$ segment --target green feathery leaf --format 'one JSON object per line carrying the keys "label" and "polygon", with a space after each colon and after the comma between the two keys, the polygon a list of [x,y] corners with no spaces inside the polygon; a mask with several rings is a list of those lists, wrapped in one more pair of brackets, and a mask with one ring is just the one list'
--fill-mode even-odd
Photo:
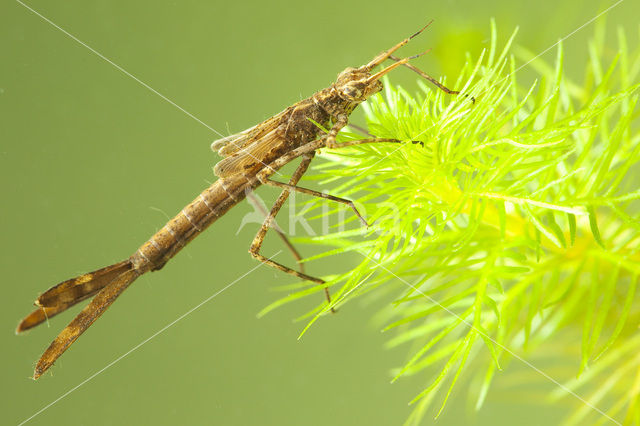
{"label": "green feathery leaf", "polygon": [[[565,52],[560,42],[553,66],[537,58],[529,66],[539,74],[539,81],[523,86],[518,80],[516,60],[511,51],[515,32],[503,50],[498,49],[495,23],[491,23],[492,46],[475,61],[468,60],[454,85],[463,94],[452,97],[419,81],[420,91],[413,94],[384,80],[385,89],[362,105],[371,135],[408,141],[404,144],[370,144],[322,152],[325,162],[316,168],[316,183],[331,186],[331,194],[357,200],[359,210],[373,224],[369,229],[339,230],[322,236],[301,238],[301,242],[331,247],[316,259],[349,253],[360,254],[360,263],[349,272],[329,279],[335,308],[362,296],[386,298],[389,306],[379,315],[387,323],[383,330],[395,332],[388,346],[406,345],[411,352],[407,362],[396,370],[393,380],[423,372],[430,377],[429,384],[414,400],[415,410],[407,422],[416,425],[438,397],[442,404],[432,414],[440,415],[456,384],[465,382],[478,410],[490,395],[490,388],[508,374],[511,365],[559,342],[570,349],[551,352],[571,366],[563,377],[569,390],[579,390],[586,400],[620,419],[626,406],[628,423],[636,422],[640,410],[640,342],[636,326],[640,317],[640,302],[636,297],[640,267],[640,142],[637,105],[639,94],[640,50],[630,51],[623,31],[619,29],[616,55],[606,55],[604,35],[588,44],[588,62],[583,83],[567,77],[563,64]],[[290,301],[321,294],[321,286],[286,287],[292,293],[266,308],[261,314]],[[568,411],[567,423],[600,422],[601,414],[584,405]],[[306,316],[309,326],[328,310],[321,304]],[[573,407],[572,395],[560,390],[551,395]],[[535,57],[523,48],[516,48],[517,55],[526,61]],[[355,133],[343,132],[341,141],[361,138]],[[323,204],[310,202],[305,213],[311,214]],[[330,217],[345,212],[342,206],[331,209]],[[531,369],[532,378],[546,379]]]}

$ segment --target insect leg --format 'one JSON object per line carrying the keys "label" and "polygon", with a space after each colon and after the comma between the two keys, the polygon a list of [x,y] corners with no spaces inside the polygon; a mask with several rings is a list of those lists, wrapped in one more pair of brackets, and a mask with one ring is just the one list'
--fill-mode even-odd
{"label": "insect leg", "polygon": [[[301,273],[304,273],[304,264],[300,261],[302,261],[302,257],[290,241],[284,232],[277,224],[274,220],[271,224],[273,228],[284,243],[290,251],[298,264],[299,269]],[[255,208],[259,210],[262,215],[266,218],[269,216],[269,212],[265,209],[256,196],[252,192],[247,194],[247,198],[251,200]],[[283,190],[283,194],[286,192],[288,196],[288,191],[284,191]]]}
{"label": "insect leg", "polygon": [[[255,176],[260,182],[264,182],[270,176],[274,174],[276,170],[287,164],[296,158],[314,152],[319,149],[326,147],[326,136],[308,143],[293,150],[286,153],[272,162]],[[422,144],[422,141],[406,141],[390,138],[380,138],[374,137],[358,140],[345,141],[335,145],[338,148],[368,143],[396,143],[400,144],[410,142],[415,144],[419,143]]]}
{"label": "insect leg", "polygon": [[[327,136],[292,150],[275,160],[256,176],[261,183],[280,187],[284,189],[272,208],[269,215],[256,235],[250,247],[249,252],[256,259],[266,264],[289,274],[321,285],[326,284],[324,280],[310,276],[287,267],[264,256],[259,253],[262,244],[268,229],[287,198],[291,190],[298,191],[313,195],[338,201],[336,197],[303,188],[297,187],[296,184],[307,169],[317,149],[325,147]],[[290,180],[289,184],[272,181],[269,178],[276,170],[294,159],[301,156],[303,160]],[[405,143],[404,141],[388,138],[374,138],[349,141],[336,145],[337,148],[370,143]],[[331,299],[328,288],[324,288],[325,293],[328,303]],[[352,206],[351,200],[339,199],[343,202]],[[353,207],[359,217],[364,220],[357,210]],[[422,143],[417,140],[412,143]],[[332,312],[336,311],[331,307]]]}
{"label": "insect leg", "polygon": [[373,138],[368,138],[357,140],[351,140],[338,143],[334,145],[334,149],[336,149],[358,145],[364,144],[379,143],[394,143],[401,144],[405,143],[410,142],[414,144],[424,144],[420,141],[404,141],[396,139],[390,138],[385,138],[371,137]]}
{"label": "insect leg", "polygon": [[[461,93],[458,91],[452,90],[448,88],[426,73],[413,65],[409,63],[404,63],[403,65],[408,68],[415,72],[433,84],[441,90],[448,94],[457,95]],[[388,59],[398,62],[402,60],[402,59],[392,55],[389,55]],[[475,97],[471,96],[472,103],[475,103]],[[465,97],[469,97],[469,95],[464,94]]]}
{"label": "insect leg", "polygon": [[[287,198],[290,191],[294,191],[317,197],[334,201],[347,205],[352,209],[365,226],[369,226],[367,222],[354,205],[353,201],[295,185],[306,169],[308,163],[296,181],[293,181],[304,162],[304,159],[299,168],[291,179],[290,183],[285,183],[272,180],[265,174],[260,173],[256,176],[262,184],[283,188],[285,191],[280,195],[283,197],[282,204]],[[333,144],[334,149],[368,143],[403,143],[403,141],[389,138],[367,138],[367,139],[347,141],[339,144]],[[333,135],[333,131],[337,125],[347,120],[341,121],[339,117],[337,122],[326,137],[327,140]],[[281,205],[278,205],[281,199],[278,199],[274,208],[280,209]],[[411,141],[414,143],[423,143],[418,141]],[[304,154],[304,158],[311,154]],[[328,147],[329,142],[326,141]],[[273,218],[276,215],[272,214]]]}
{"label": "insect leg", "polygon": [[371,61],[367,65],[363,66],[368,70],[372,69],[383,62],[386,59],[394,52],[400,48],[408,43],[412,39],[417,36],[427,28],[433,21],[431,21],[417,32],[405,39],[400,42],[391,48],[383,52],[378,55]]}
{"label": "insect leg", "polygon": [[363,127],[360,126],[352,123],[348,123],[349,127],[361,133],[370,137],[374,137],[374,135],[370,133],[369,132],[368,130]]}
{"label": "insect leg", "polygon": [[369,225],[359,212],[353,202],[353,201],[324,193],[314,190],[290,184],[280,182],[268,179],[262,183],[269,185],[277,187],[284,188],[287,192],[294,191],[317,197],[334,201],[344,204],[350,207],[355,213],[365,226],[368,227]]}
{"label": "insect leg", "polygon": [[[325,281],[319,278],[313,277],[285,266],[264,256],[259,253],[262,244],[266,234],[277,214],[288,197],[290,193],[290,188],[285,188],[277,199],[270,212],[251,244],[249,251],[252,257],[270,266],[297,277],[321,285],[325,284]],[[290,179],[290,184],[294,187],[306,171],[316,152],[312,151],[302,155],[302,161]],[[331,300],[329,290],[325,287],[324,291],[328,304]],[[265,182],[269,182],[267,178],[263,178]],[[332,307],[331,312],[335,312]]]}
{"label": "insect leg", "polygon": [[341,129],[345,127],[348,123],[348,115],[343,113],[337,116],[336,121],[328,133],[326,137],[326,146],[332,149],[337,148],[336,139],[337,135]]}

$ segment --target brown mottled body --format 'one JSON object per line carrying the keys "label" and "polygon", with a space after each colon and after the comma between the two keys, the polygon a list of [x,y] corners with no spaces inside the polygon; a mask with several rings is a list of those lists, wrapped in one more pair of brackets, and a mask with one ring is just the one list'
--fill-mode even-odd
{"label": "brown mottled body", "polygon": [[234,176],[229,178],[218,180],[187,205],[175,217],[170,220],[131,256],[130,261],[134,269],[141,273],[159,270],[188,243],[230,209],[244,199],[247,193],[260,184],[257,179],[249,179],[243,176]]}
{"label": "brown mottled body", "polygon": [[[274,228],[275,217],[291,192],[295,191],[335,201],[351,207],[363,223],[368,225],[355,207],[352,201],[297,186],[298,182],[307,169],[316,151],[321,148],[337,148],[367,143],[401,143],[394,139],[372,138],[336,144],[336,135],[348,122],[348,118],[356,106],[381,89],[380,77],[413,58],[398,59],[390,55],[425,28],[377,56],[367,64],[357,68],[348,68],[339,74],[335,83],[263,122],[238,134],[229,136],[214,142],[211,147],[224,158],[215,165],[214,172],[220,178],[197,197],[146,242],[129,259],[60,283],[39,296],[35,303],[38,308],[23,319],[17,328],[17,332],[28,330],[89,297],[94,298],[80,313],[54,340],[37,363],[33,378],[41,376],[72,343],[99,317],[132,282],[146,272],[159,270],[188,243],[261,184],[279,187],[282,191],[252,243],[249,251],[253,257],[268,265],[300,278],[325,286],[325,281],[305,274],[301,266],[299,272],[260,254],[260,248],[268,229]],[[287,183],[270,179],[277,170],[300,156],[303,160]],[[395,63],[374,74],[370,71],[390,57]],[[281,230],[277,230],[299,262],[300,257]],[[326,296],[331,312],[333,307],[326,285]],[[438,87],[451,93],[457,93],[444,88],[437,82]]]}
{"label": "brown mottled body", "polygon": [[[267,166],[285,154],[316,140],[321,130],[316,123],[328,128],[333,117],[329,111],[335,109],[352,111],[356,104],[351,105],[338,97],[333,86],[286,109],[280,115],[281,123],[277,130],[280,145],[274,147],[258,161],[249,162],[244,166],[241,174],[234,174],[220,179],[204,191],[137,250],[130,260],[134,268],[142,273],[161,269],[178,251],[232,207],[244,199],[246,194],[262,184],[261,180],[268,178],[281,167]],[[261,172],[259,179],[256,175]]]}

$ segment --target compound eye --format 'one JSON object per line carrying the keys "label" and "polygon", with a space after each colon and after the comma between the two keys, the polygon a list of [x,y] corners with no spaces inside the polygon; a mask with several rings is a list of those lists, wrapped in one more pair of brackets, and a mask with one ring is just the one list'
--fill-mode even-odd
{"label": "compound eye", "polygon": [[346,78],[348,76],[352,74],[356,69],[357,68],[349,67],[348,67],[338,75],[338,79]]}
{"label": "compound eye", "polygon": [[345,87],[344,92],[345,96],[352,99],[357,99],[361,97],[362,93],[361,89],[355,85],[349,85]]}

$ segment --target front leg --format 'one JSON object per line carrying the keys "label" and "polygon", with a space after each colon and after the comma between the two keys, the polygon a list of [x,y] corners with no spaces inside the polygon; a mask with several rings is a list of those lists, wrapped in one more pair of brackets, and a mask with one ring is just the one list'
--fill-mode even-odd
{"label": "front leg", "polygon": [[338,144],[336,143],[336,139],[337,135],[341,129],[345,127],[348,123],[348,118],[347,114],[341,113],[336,117],[336,121],[333,126],[328,133],[326,137],[326,144],[327,148],[333,149],[338,148]]}
{"label": "front leg", "polygon": [[[256,177],[260,182],[264,182],[265,179],[273,175],[275,171],[297,158],[326,147],[326,136],[315,140],[286,153],[269,164],[256,175]],[[366,139],[346,141],[335,145],[335,148],[340,148],[363,144],[378,143],[394,143],[401,144],[407,142],[396,139],[371,137]],[[424,144],[420,141],[410,141],[411,143],[418,144]]]}
{"label": "front leg", "polygon": [[[454,95],[458,95],[461,93],[458,91],[449,89],[434,78],[410,63],[404,63],[403,65],[408,68],[415,72],[424,78],[429,81],[445,93]],[[389,54],[388,59],[398,62],[403,60],[399,58]],[[472,96],[470,96],[472,103],[476,104],[475,103],[475,98]],[[464,97],[470,97],[467,94],[463,94]]]}

